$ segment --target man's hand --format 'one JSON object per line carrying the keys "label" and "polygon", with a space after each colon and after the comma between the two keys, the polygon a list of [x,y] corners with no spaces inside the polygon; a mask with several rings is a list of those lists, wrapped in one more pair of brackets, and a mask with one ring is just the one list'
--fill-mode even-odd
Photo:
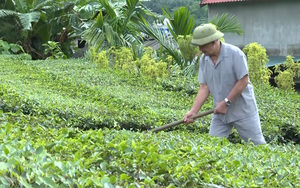
{"label": "man's hand", "polygon": [[191,111],[190,110],[187,114],[186,112],[186,116],[185,114],[183,121],[184,119],[184,124],[188,125],[189,123],[193,123],[194,121],[191,117],[197,114]]}
{"label": "man's hand", "polygon": [[225,101],[224,100],[220,102],[219,102],[214,110],[214,113],[217,114],[226,114],[228,107]]}

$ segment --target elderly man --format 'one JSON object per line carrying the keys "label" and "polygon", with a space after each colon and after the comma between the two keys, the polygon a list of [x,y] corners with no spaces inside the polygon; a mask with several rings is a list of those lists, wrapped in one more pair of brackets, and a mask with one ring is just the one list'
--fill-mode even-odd
{"label": "elderly man", "polygon": [[190,117],[198,113],[204,103],[211,93],[213,97],[214,111],[209,133],[214,136],[227,138],[231,132],[232,128],[236,128],[241,138],[246,142],[251,141],[257,145],[266,143],[261,130],[261,125],[257,106],[252,84],[249,79],[247,61],[245,54],[237,47],[220,41],[219,39],[223,37],[223,33],[219,31],[211,24],[204,24],[195,28],[191,44],[194,45],[199,46],[200,51],[203,53],[200,59],[200,64],[198,78],[200,86],[197,96],[191,109],[184,117],[185,125],[194,122]]}

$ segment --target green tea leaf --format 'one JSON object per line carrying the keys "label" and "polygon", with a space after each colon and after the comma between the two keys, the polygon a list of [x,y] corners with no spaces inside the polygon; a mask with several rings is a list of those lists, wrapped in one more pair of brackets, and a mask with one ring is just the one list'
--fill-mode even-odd
{"label": "green tea leaf", "polygon": [[50,178],[48,177],[43,177],[42,179],[44,183],[52,188],[55,188],[56,186],[55,182]]}
{"label": "green tea leaf", "polygon": [[8,164],[4,162],[0,162],[0,169],[1,171],[5,170],[3,171],[8,170],[9,166]]}
{"label": "green tea leaf", "polygon": [[114,176],[110,176],[110,183],[115,184],[117,180],[118,179]]}
{"label": "green tea leaf", "polygon": [[102,181],[100,181],[103,186],[105,183],[109,183],[110,182],[110,178],[106,176],[105,176],[100,180]]}
{"label": "green tea leaf", "polygon": [[36,149],[36,154],[38,155],[43,152],[43,146],[41,146]]}
{"label": "green tea leaf", "polygon": [[6,155],[10,154],[9,153],[9,149],[6,147],[4,147],[3,150]]}
{"label": "green tea leaf", "polygon": [[21,176],[19,180],[21,184],[22,185],[26,188],[32,188],[32,186],[25,181]]}

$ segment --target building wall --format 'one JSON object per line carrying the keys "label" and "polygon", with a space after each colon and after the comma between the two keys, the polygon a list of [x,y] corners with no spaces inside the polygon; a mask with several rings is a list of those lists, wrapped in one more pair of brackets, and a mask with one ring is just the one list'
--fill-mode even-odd
{"label": "building wall", "polygon": [[236,34],[225,33],[224,37],[227,43],[230,43],[238,46],[242,48],[246,45],[253,42],[257,42],[266,48],[268,55],[277,55],[284,56],[289,55],[300,56],[300,0],[270,0],[266,1],[260,0],[261,1],[247,2],[238,2],[209,5],[208,17],[211,18],[215,15],[220,15],[223,13],[228,13],[236,16],[242,25],[245,31],[244,36],[239,36]]}

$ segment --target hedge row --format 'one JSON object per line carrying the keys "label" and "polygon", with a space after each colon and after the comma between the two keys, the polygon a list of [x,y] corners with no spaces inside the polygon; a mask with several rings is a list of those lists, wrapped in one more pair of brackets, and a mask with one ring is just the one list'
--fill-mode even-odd
{"label": "hedge row", "polygon": [[233,144],[225,139],[221,140],[206,134],[191,133],[184,131],[162,132],[157,133],[147,132],[133,132],[124,130],[120,131],[104,129],[84,131],[73,128],[54,129],[42,127],[34,117],[27,115],[23,115],[19,112],[3,114],[0,110],[0,139],[3,144],[0,145],[0,169],[1,173],[0,184],[4,187],[79,187],[106,187],[113,188],[126,187],[130,188],[141,187],[198,187],[219,188],[230,187],[234,188],[247,187],[300,187],[300,148],[291,144],[283,146],[268,145],[254,146],[250,144]]}
{"label": "hedge row", "polygon": [[[1,83],[0,92],[0,108],[5,112],[21,112],[26,115],[30,115],[42,119],[41,124],[46,127],[79,127],[85,129],[94,129],[106,127],[110,128],[136,130],[146,130],[179,120],[191,107],[200,85],[195,78],[189,80],[179,77],[152,80],[133,76],[125,73],[109,70],[101,70],[94,64],[80,60],[26,61],[20,61],[1,57],[0,62],[1,69],[0,74]],[[298,94],[258,84],[254,84],[262,125],[263,132],[268,142],[276,140],[282,142],[293,141],[300,144],[299,128],[300,122],[300,98]],[[208,132],[211,115],[200,119],[192,126],[178,126],[174,129],[187,129],[204,133]],[[211,97],[204,107],[203,111],[212,108],[212,100]],[[232,141],[240,141],[235,130],[231,136]]]}

